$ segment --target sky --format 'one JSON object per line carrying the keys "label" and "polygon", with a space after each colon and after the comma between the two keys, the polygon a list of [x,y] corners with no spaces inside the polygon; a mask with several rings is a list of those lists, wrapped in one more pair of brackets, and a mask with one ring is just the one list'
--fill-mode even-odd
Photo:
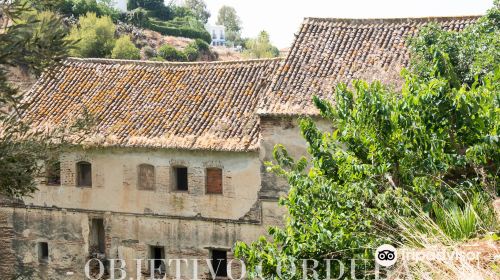
{"label": "sky", "polygon": [[[269,32],[272,43],[281,49],[290,46],[301,23],[305,17],[355,18],[386,18],[469,15],[483,15],[493,4],[493,0],[205,0],[212,16],[209,20],[210,23],[215,23],[220,6],[226,5],[234,7],[242,22],[242,37],[256,37],[261,30],[265,30]],[[168,4],[171,0],[165,0]]]}

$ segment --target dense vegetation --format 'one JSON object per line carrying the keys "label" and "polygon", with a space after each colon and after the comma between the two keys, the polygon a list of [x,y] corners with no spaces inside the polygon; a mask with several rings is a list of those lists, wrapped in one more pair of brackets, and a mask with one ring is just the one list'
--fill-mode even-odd
{"label": "dense vegetation", "polygon": [[[179,5],[172,3],[165,5],[163,0],[129,0],[127,4],[128,12],[121,12],[112,6],[113,0],[51,0],[43,1],[25,0],[26,3],[42,13],[44,12],[60,15],[63,20],[60,28],[70,29],[69,40],[77,41],[76,48],[70,52],[72,56],[85,57],[92,57],[163,60],[171,58],[176,61],[216,60],[218,55],[207,47],[211,40],[211,36],[205,29],[204,25],[207,21],[210,14],[203,0],[188,0]],[[218,23],[226,27],[226,38],[228,46],[240,46],[246,51],[244,56],[254,58],[278,56],[279,52],[270,44],[268,34],[264,32],[255,39],[241,39],[241,22],[233,7],[224,6],[219,10]],[[170,52],[175,55],[159,55],[161,48],[165,49],[170,47],[164,47],[153,42],[147,42],[144,38],[144,30],[152,30],[164,35],[195,39],[193,43],[176,52]],[[123,36],[129,36],[130,40],[139,51],[139,56],[136,55],[136,51]],[[120,49],[122,53],[113,55],[112,52],[116,43],[120,44],[115,53]],[[127,54],[123,53],[124,44],[127,44]]]}
{"label": "dense vegetation", "polygon": [[37,134],[29,131],[26,124],[20,123],[17,119],[23,107],[19,104],[24,95],[7,79],[12,68],[20,68],[36,76],[40,75],[43,70],[56,65],[67,56],[69,50],[73,43],[67,39],[67,29],[63,27],[62,21],[53,11],[49,11],[46,6],[31,6],[19,0],[15,1],[0,0],[0,6],[3,24],[11,23],[0,34],[0,194],[16,198],[31,194],[35,189],[34,175],[38,173],[40,169],[39,163],[48,159],[49,143],[45,141],[36,141],[42,139]]}
{"label": "dense vegetation", "polygon": [[270,58],[279,56],[279,51],[276,47],[272,45],[270,41],[269,34],[265,31],[261,31],[258,36],[258,37],[254,39],[250,39],[246,40],[245,44],[245,48],[244,55],[250,58]]}
{"label": "dense vegetation", "polygon": [[[209,43],[211,42],[211,35],[205,30],[203,25],[208,18],[209,14],[205,8],[199,6],[202,4],[191,1],[188,2],[195,11],[187,7],[170,5],[166,6],[162,0],[129,0],[127,4],[127,8],[129,12],[128,18],[135,19],[140,18],[140,25],[161,33],[161,34],[166,35],[178,36],[196,39],[201,39]],[[131,22],[137,22],[136,20]]]}
{"label": "dense vegetation", "polygon": [[[459,240],[473,237],[498,229],[498,223],[492,210],[491,201],[499,192],[498,175],[500,171],[500,5],[497,0],[493,8],[475,24],[458,33],[442,30],[434,24],[421,31],[419,36],[409,42],[413,59],[408,70],[402,72],[404,83],[401,92],[394,92],[378,82],[355,81],[351,87],[340,83],[335,89],[335,104],[314,97],[314,102],[323,118],[330,121],[335,130],[331,132],[320,131],[311,118],[300,119],[301,132],[308,145],[309,160],[290,158],[284,146],[276,145],[274,153],[276,164],[269,164],[269,170],[287,179],[290,186],[289,194],[280,201],[288,210],[288,217],[283,228],[274,227],[269,230],[272,240],[262,238],[251,244],[239,243],[236,247],[237,256],[242,257],[253,276],[260,274],[269,279],[303,279],[303,274],[313,277],[312,270],[302,270],[302,259],[319,260],[317,271],[321,280],[327,275],[327,266],[323,259],[341,259],[348,271],[352,259],[373,259],[374,248],[386,242],[405,241],[400,220],[410,221],[411,231],[426,231],[421,222],[424,216],[434,221],[451,239]],[[354,265],[357,274],[365,276],[370,274],[374,261]],[[339,265],[331,268],[331,275],[338,275]],[[296,264],[296,274],[290,267],[289,262]]]}

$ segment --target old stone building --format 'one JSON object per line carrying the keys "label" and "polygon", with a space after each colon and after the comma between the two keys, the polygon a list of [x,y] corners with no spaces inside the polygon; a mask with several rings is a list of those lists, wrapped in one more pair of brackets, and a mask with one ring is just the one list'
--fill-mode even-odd
{"label": "old stone building", "polygon": [[[324,129],[330,129],[329,124],[321,120],[310,101],[313,94],[332,99],[332,87],[339,82],[349,82],[354,79],[380,79],[395,86],[400,82],[398,71],[408,64],[409,57],[404,38],[414,35],[424,25],[433,20],[448,30],[460,30],[478,18],[474,17],[446,18],[368,20],[324,19],[309,18],[304,21],[286,59],[272,59],[226,62],[194,63],[169,63],[70,58],[53,72],[44,74],[30,91],[31,105],[23,117],[32,122],[34,128],[55,127],[88,111],[96,121],[91,133],[81,142],[62,153],[56,163],[46,167],[46,175],[39,178],[38,191],[21,202],[3,201],[0,210],[0,275],[12,275],[20,271],[33,269],[33,279],[85,279],[84,268],[88,258],[127,259],[128,279],[150,269],[144,260],[138,268],[134,259],[199,259],[212,258],[228,260],[232,258],[232,247],[236,241],[252,242],[265,233],[268,226],[281,224],[286,211],[278,206],[277,199],[288,191],[286,183],[267,172],[263,163],[272,159],[273,146],[279,143],[284,144],[294,156],[305,155],[305,143],[296,124],[298,116],[312,116]],[[161,261],[152,265],[174,278],[178,271],[174,264],[162,266]],[[194,262],[180,265],[181,276],[193,279]],[[200,262],[197,273],[199,278],[211,278],[209,267]],[[224,277],[227,272],[223,268],[217,275]]]}

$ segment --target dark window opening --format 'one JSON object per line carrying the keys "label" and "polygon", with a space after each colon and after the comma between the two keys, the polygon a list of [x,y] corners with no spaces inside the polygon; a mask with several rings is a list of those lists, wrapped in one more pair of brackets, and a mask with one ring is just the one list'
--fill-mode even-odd
{"label": "dark window opening", "polygon": [[212,250],[211,252],[212,266],[214,270],[216,277],[227,277],[227,251],[223,250]]}
{"label": "dark window opening", "polygon": [[60,167],[60,162],[47,162],[46,165],[46,175],[47,185],[59,185],[61,184]]}
{"label": "dark window opening", "polygon": [[222,169],[218,168],[207,168],[206,171],[206,190],[208,194],[222,194],[223,190],[222,181]]}
{"label": "dark window opening", "polygon": [[142,164],[140,165],[139,166],[138,187],[138,188],[142,190],[154,190],[155,188],[155,169],[153,165],[146,164]]}
{"label": "dark window opening", "polygon": [[92,168],[90,163],[88,162],[82,161],[77,163],[77,185],[81,187],[91,187],[92,185]]}
{"label": "dark window opening", "polygon": [[163,261],[161,261],[165,259],[165,251],[164,247],[158,246],[150,246],[150,258],[153,263],[153,266],[155,273],[160,272],[161,275],[158,276],[163,276],[165,272],[165,265]]}
{"label": "dark window opening", "polygon": [[173,176],[174,190],[183,191],[188,191],[188,171],[187,167],[174,167],[173,170]]}
{"label": "dark window opening", "polygon": [[105,234],[104,223],[103,219],[99,218],[94,218],[96,219],[91,219],[90,241],[90,246],[91,254],[95,253],[104,254],[105,252]]}
{"label": "dark window opening", "polygon": [[48,262],[49,255],[49,251],[48,244],[47,242],[39,242],[38,245],[38,257],[40,262]]}

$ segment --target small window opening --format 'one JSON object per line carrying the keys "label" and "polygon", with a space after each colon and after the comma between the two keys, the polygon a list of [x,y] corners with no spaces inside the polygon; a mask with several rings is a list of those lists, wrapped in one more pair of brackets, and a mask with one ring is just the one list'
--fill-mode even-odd
{"label": "small window opening", "polygon": [[82,161],[77,163],[77,185],[81,187],[91,187],[92,185],[92,168],[90,163],[88,162]]}
{"label": "small window opening", "polygon": [[155,169],[153,165],[145,164],[140,164],[139,167],[138,184],[138,188],[142,190],[154,190],[155,188]]}
{"label": "small window opening", "polygon": [[207,168],[206,171],[206,190],[208,194],[222,194],[223,190],[222,183],[222,169],[218,168]]}
{"label": "small window opening", "polygon": [[103,219],[99,218],[94,218],[96,219],[91,219],[90,243],[90,246],[91,254],[97,253],[101,254],[105,254],[105,234],[104,223]]}
{"label": "small window opening", "polygon": [[216,277],[227,277],[227,251],[223,250],[212,250],[211,252],[212,266],[214,270]]}
{"label": "small window opening", "polygon": [[47,162],[46,165],[46,175],[47,185],[59,185],[61,184],[60,167],[60,162]]}
{"label": "small window opening", "polygon": [[173,170],[173,176],[174,190],[183,191],[188,191],[188,171],[187,167],[174,167]]}
{"label": "small window opening", "polygon": [[38,245],[38,254],[39,262],[43,262],[44,263],[48,262],[49,256],[49,252],[48,243],[46,242],[39,242]]}
{"label": "small window opening", "polygon": [[161,261],[165,259],[165,251],[164,247],[160,246],[150,246],[150,258],[153,263],[153,267],[155,272],[156,273],[160,272],[160,275],[157,276],[164,276],[165,272],[166,272],[165,265],[163,261]]}

